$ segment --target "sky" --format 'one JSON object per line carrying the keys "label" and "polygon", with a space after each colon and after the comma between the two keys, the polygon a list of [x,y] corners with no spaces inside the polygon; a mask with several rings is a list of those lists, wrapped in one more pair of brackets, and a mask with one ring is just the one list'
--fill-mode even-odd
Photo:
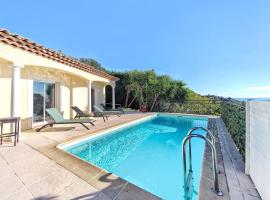
{"label": "sky", "polygon": [[155,69],[158,74],[166,74],[171,76],[175,79],[183,80],[189,88],[201,94],[211,94],[229,97],[270,97],[270,0],[228,0],[224,1],[210,0],[112,0],[78,0],[74,1],[68,0],[53,0],[39,1],[29,0],[19,1],[1,1],[0,27],[30,39],[49,48],[60,50],[66,54],[77,58],[84,57],[93,58],[97,60],[107,69],[118,71]]}

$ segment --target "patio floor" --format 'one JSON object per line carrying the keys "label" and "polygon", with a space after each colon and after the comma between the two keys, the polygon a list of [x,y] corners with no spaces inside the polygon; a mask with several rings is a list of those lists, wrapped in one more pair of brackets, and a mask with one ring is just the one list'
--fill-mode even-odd
{"label": "patio floor", "polygon": [[92,167],[80,160],[68,155],[62,151],[57,149],[55,145],[77,138],[94,134],[94,132],[145,117],[150,114],[132,113],[134,114],[126,114],[120,117],[114,116],[110,116],[106,123],[99,117],[95,123],[95,127],[91,126],[88,131],[79,125],[69,126],[71,125],[57,125],[52,128],[45,129],[41,132],[37,133],[33,130],[27,131],[22,133],[22,139],[15,148],[11,143],[7,143],[0,148],[0,189],[1,199],[40,199],[94,199],[102,200],[117,199],[158,199],[153,195],[123,180],[97,168]]}
{"label": "patio floor", "polygon": [[[99,117],[95,123],[95,127],[91,126],[89,131],[80,125],[56,125],[55,127],[45,129],[39,133],[35,133],[35,129],[23,132],[21,140],[15,148],[12,143],[7,143],[0,147],[0,189],[1,199],[18,199],[22,200],[26,199],[47,200],[61,199],[84,200],[88,199],[109,200],[153,200],[159,198],[130,183],[103,170],[70,155],[63,151],[56,148],[57,145],[71,140],[96,134],[99,131],[125,123],[151,115],[151,113],[144,114],[140,113],[131,113],[118,117],[112,115],[106,123]],[[257,192],[255,187],[249,177],[244,174],[244,165],[228,132],[220,118],[210,118],[209,125],[210,130],[219,138],[218,153],[218,165],[221,190],[225,193],[223,197],[217,197],[211,190],[213,182],[210,154],[206,150],[202,175],[199,200],[222,199],[228,199],[259,200],[260,196]]]}

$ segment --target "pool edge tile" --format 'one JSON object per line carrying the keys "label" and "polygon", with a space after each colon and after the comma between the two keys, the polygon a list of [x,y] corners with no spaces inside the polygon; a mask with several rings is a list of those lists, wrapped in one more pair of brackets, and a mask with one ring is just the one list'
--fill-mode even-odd
{"label": "pool edge tile", "polygon": [[124,187],[115,198],[114,200],[124,200],[128,199],[133,200],[141,199],[146,200],[161,200],[161,198],[139,187],[131,183],[129,183],[124,186]]}
{"label": "pool edge tile", "polygon": [[100,190],[104,193],[109,196],[113,199],[119,194],[128,183],[127,181],[113,174],[106,171],[102,170],[98,175],[93,178],[89,179],[90,180],[86,181],[94,187]]}

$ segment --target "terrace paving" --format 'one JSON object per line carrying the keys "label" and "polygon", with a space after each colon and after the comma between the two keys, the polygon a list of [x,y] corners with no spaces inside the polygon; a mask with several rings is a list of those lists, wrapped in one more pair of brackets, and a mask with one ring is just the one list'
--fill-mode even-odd
{"label": "terrace paving", "polygon": [[57,125],[52,128],[48,128],[38,134],[33,130],[27,131],[22,133],[23,137],[15,148],[10,142],[3,145],[0,149],[0,189],[1,199],[18,199],[22,200],[27,199],[49,200],[56,199],[69,199],[78,200],[82,199],[101,200],[109,200],[113,199],[118,200],[128,199],[132,200],[139,199],[147,199],[151,200],[159,198],[124,180],[87,163],[64,152],[56,148],[58,144],[78,138],[95,134],[95,132],[151,115],[151,113],[145,114],[138,113],[134,114],[126,114],[120,117],[114,116],[110,116],[108,121],[105,124],[101,118],[97,119],[95,128],[91,126],[89,131],[86,131],[83,126],[77,125],[70,127],[70,125]]}
{"label": "terrace paving", "polygon": [[229,194],[230,199],[245,200],[260,200],[261,198],[257,190],[250,177],[245,174],[245,166],[244,162],[231,137],[223,121],[219,118],[215,120],[218,133],[218,137],[220,142],[221,149],[225,171]]}
{"label": "terrace paving", "polygon": [[216,145],[219,175],[218,175],[220,187],[225,196],[219,197],[212,191],[214,181],[212,171],[212,164],[211,151],[208,145],[205,150],[204,160],[200,185],[199,200],[259,200],[261,199],[252,181],[249,176],[245,174],[244,170],[245,166],[241,156],[237,150],[235,144],[230,135],[224,123],[220,117],[210,117],[208,123],[208,128],[215,136],[218,141]]}
{"label": "terrace paving", "polygon": [[[108,122],[104,123],[102,119],[98,118],[96,122],[96,126],[87,131],[81,125],[57,125],[52,128],[48,128],[38,134],[33,130],[27,131],[22,133],[22,139],[15,148],[12,143],[7,143],[0,147],[0,189],[1,199],[34,199],[41,200],[68,199],[77,200],[88,199],[109,200],[113,199],[118,200],[150,200],[159,199],[158,197],[120,178],[101,169],[72,156],[56,147],[57,145],[71,140],[96,134],[96,132],[141,118],[151,115],[151,113],[144,114],[138,113],[132,113],[119,117],[115,116],[111,116]],[[199,200],[225,200],[229,199],[236,200],[259,200],[260,198],[252,182],[248,176],[244,174],[243,162],[231,139],[229,134],[221,119],[217,117],[210,117],[208,126],[219,139],[217,146],[218,164],[220,187],[224,194],[224,197],[218,197],[210,190],[213,186],[213,177],[211,169],[211,153],[209,147],[206,146],[200,186]]]}

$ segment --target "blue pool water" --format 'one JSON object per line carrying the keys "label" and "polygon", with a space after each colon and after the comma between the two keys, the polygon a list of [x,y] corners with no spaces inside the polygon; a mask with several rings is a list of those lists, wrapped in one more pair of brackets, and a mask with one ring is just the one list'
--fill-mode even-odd
{"label": "blue pool water", "polygon": [[[182,157],[181,144],[183,139],[191,128],[197,126],[207,127],[207,118],[184,116],[166,115],[160,114],[148,120],[113,131],[105,135],[80,142],[64,148],[68,152],[84,160],[108,171],[164,199],[171,200],[183,199],[184,194],[183,187],[183,180]],[[204,149],[204,143],[199,140],[195,139],[192,143],[193,154],[194,182],[195,191],[193,195],[193,199],[197,199],[197,195],[201,171]]]}

